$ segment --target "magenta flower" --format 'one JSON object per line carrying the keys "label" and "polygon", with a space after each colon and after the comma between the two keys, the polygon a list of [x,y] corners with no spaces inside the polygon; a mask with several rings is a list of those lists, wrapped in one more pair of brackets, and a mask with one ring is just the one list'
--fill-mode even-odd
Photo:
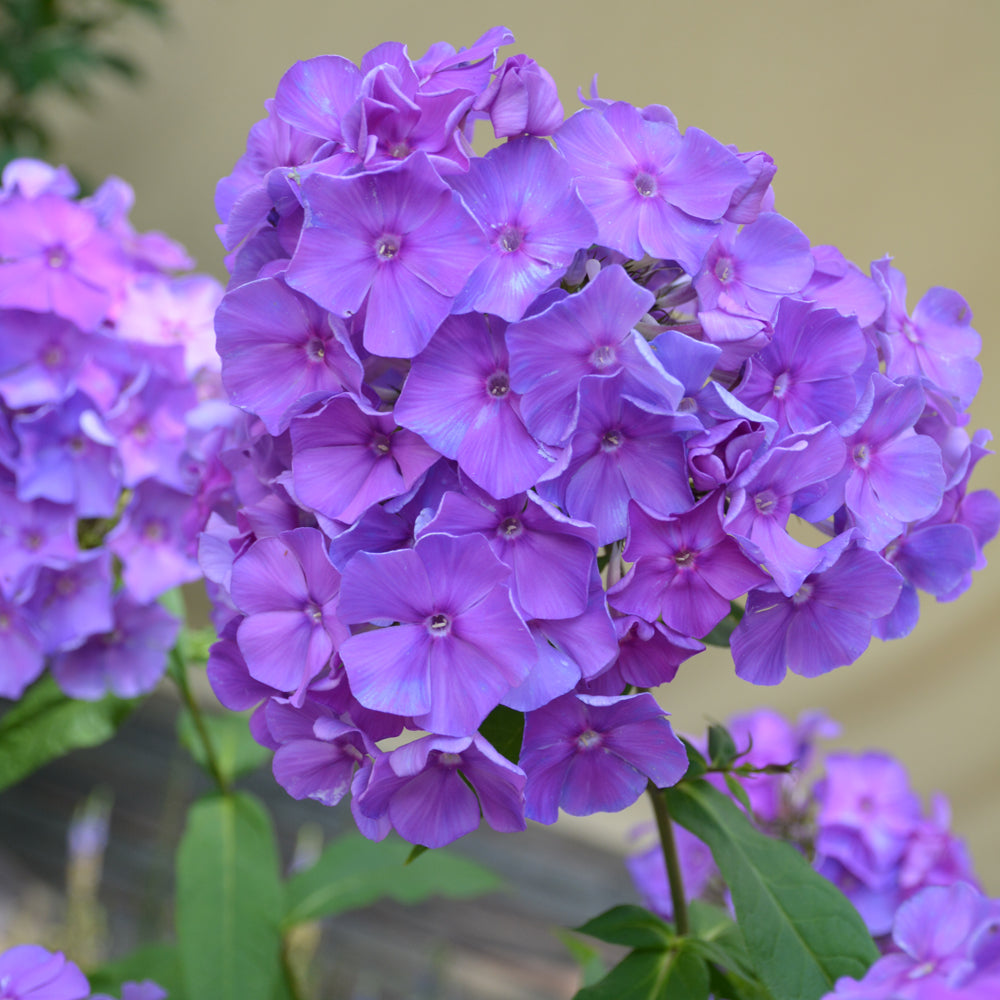
{"label": "magenta flower", "polygon": [[525,134],[537,136],[549,136],[563,123],[563,110],[556,85],[549,73],[534,60],[523,54],[508,57],[499,68],[488,87],[477,97],[474,108],[487,113],[498,139]]}
{"label": "magenta flower", "polygon": [[646,693],[623,697],[602,697],[568,694],[526,715],[520,763],[528,777],[525,788],[526,816],[544,824],[555,823],[560,807],[572,815],[588,815],[600,811],[618,812],[636,800],[651,780],[658,788],[675,784],[688,769],[687,753],[651,694]]}
{"label": "magenta flower", "polygon": [[458,198],[438,176],[424,154],[416,153],[396,167],[377,173],[342,177],[313,173],[302,184],[307,221],[287,274],[288,284],[339,316],[352,316],[365,305],[364,343],[367,350],[386,357],[415,357],[451,310],[453,301],[486,252],[484,234]]}
{"label": "magenta flower", "polygon": [[414,718],[416,726],[449,736],[469,736],[510,689],[522,681],[537,658],[533,641],[512,604],[507,582],[511,571],[498,560],[482,537],[435,534],[422,536],[412,548],[383,553],[359,552],[345,567],[339,615],[346,624],[398,623],[352,635],[339,650],[355,697],[368,708]]}

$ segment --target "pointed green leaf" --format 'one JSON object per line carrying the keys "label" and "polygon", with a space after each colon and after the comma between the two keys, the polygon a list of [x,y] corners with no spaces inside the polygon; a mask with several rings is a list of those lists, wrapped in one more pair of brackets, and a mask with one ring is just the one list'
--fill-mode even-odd
{"label": "pointed green leaf", "polygon": [[701,958],[687,949],[667,951],[639,950],[631,953],[602,980],[577,992],[573,1000],[709,1000],[709,975],[707,966]]}
{"label": "pointed green leaf", "polygon": [[709,757],[713,765],[717,767],[727,767],[734,761],[738,752],[734,741],[731,735],[725,727],[719,724],[709,725],[708,734],[708,747]]}
{"label": "pointed green leaf", "polygon": [[623,945],[634,948],[663,950],[669,948],[677,938],[673,927],[654,914],[642,907],[633,905],[621,905],[608,910],[574,930],[609,943]]}
{"label": "pointed green leaf", "polygon": [[65,696],[50,675],[45,675],[28,689],[20,700],[0,718],[0,790],[12,785],[45,764],[76,749],[98,745],[112,738],[119,727],[138,704],[139,700],[125,700],[112,696],[96,701],[81,701]]}
{"label": "pointed green leaf", "polygon": [[879,954],[855,908],[831,883],[815,872],[791,845],[765,836],[755,829],[731,800],[703,780],[681,783],[665,792],[672,817],[711,848],[716,863],[732,895],[737,920],[756,971],[776,1000],[816,1000],[832,990],[836,979],[844,975],[860,979]]}
{"label": "pointed green leaf", "polygon": [[185,1000],[271,1000],[280,974],[281,932],[281,887],[278,854],[269,815],[255,798],[242,793],[234,795],[212,795],[193,804],[177,854],[177,936]]}
{"label": "pointed green leaf", "polygon": [[739,780],[730,773],[724,775],[727,787],[734,798],[745,808],[748,813],[752,814],[753,810],[749,796],[746,790]]}
{"label": "pointed green leaf", "polygon": [[416,864],[405,864],[412,851],[411,845],[395,838],[375,843],[358,834],[347,834],[330,842],[315,865],[292,876],[286,886],[284,926],[288,926],[368,905],[381,898],[391,898],[404,903],[415,903],[434,895],[456,898],[466,898],[494,890],[501,885],[496,875],[478,864],[445,849],[427,851]]}
{"label": "pointed green leaf", "polygon": [[605,976],[607,969],[598,949],[581,939],[574,933],[563,928],[555,928],[555,934],[565,946],[581,969],[583,984],[587,986],[595,984]]}
{"label": "pointed green leaf", "polygon": [[496,706],[489,714],[480,727],[480,734],[500,753],[513,763],[517,763],[522,745],[524,722],[524,714],[504,706]]}

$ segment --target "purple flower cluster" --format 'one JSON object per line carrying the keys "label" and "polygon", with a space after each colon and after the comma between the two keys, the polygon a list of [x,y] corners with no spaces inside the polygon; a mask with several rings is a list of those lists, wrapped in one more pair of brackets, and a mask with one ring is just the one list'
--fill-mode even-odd
{"label": "purple flower cluster", "polygon": [[958,882],[952,885],[926,888],[902,905],[895,917],[892,930],[894,950],[877,961],[860,982],[846,977],[839,979],[833,992],[826,995],[825,1000],[985,1000],[1000,996],[1000,899],[988,899],[966,882]]}
{"label": "purple flower cluster", "polygon": [[[291,67],[216,198],[232,278],[215,320],[224,387],[248,416],[246,442],[232,455],[238,513],[214,519],[202,543],[206,573],[219,586],[223,635],[209,666],[220,700],[235,710],[261,705],[253,724],[258,739],[276,748],[275,773],[292,794],[334,803],[353,787],[355,816],[375,836],[389,827],[425,843],[452,840],[483,817],[502,830],[558,814],[622,808],[649,779],[662,786],[681,776],[684,756],[652,697],[632,692],[668,681],[743,597],[747,610],[731,641],[738,674],[757,683],[778,683],[788,668],[812,676],[857,659],[874,635],[902,635],[915,624],[917,587],[949,599],[964,590],[1000,520],[997,498],[966,489],[988,435],[967,435],[965,410],[980,380],[969,307],[954,293],[934,289],[908,318],[901,276],[884,260],[867,276],[831,247],[816,247],[773,207],[771,158],[726,146],[694,127],[682,132],[670,110],[592,98],[566,120],[549,74],[524,55],[493,65],[510,33],[497,27],[464,51],[440,43],[416,60],[398,43],[380,45],[355,64],[339,56],[319,56]],[[499,707],[525,714],[524,743],[517,765],[493,752],[481,730]],[[482,157],[469,144],[476,121],[488,120],[501,143]],[[406,729],[431,734],[388,753],[376,744]],[[447,799],[462,822],[432,811]],[[813,525],[809,544],[791,524]]]}
{"label": "purple flower cluster", "polygon": [[69,696],[95,700],[110,692],[128,698],[151,690],[161,675],[180,623],[156,602],[162,592],[200,576],[193,541],[226,478],[212,475],[218,426],[231,410],[221,399],[218,358],[213,353],[212,316],[223,291],[206,275],[179,274],[193,266],[182,248],[158,233],[137,234],[127,220],[133,193],[120,179],[110,178],[89,198],[77,199],[77,184],[65,169],[23,159],[5,167],[0,190],[0,697],[16,699],[47,667]]}
{"label": "purple flower cluster", "polygon": [[[928,887],[947,887],[959,882],[977,884],[970,856],[964,842],[950,831],[950,809],[943,795],[935,795],[927,816],[902,764],[882,752],[825,754],[818,777],[806,777],[814,758],[816,738],[837,736],[838,726],[819,712],[806,713],[793,725],[773,710],[761,709],[732,719],[728,727],[741,754],[738,763],[761,767],[795,764],[791,773],[758,773],[738,778],[749,799],[753,822],[763,831],[797,845],[811,857],[814,867],[844,892],[861,914],[870,933],[888,950],[893,948],[889,935],[901,906]],[[627,863],[634,881],[650,909],[669,917],[671,906],[661,849],[657,844],[630,857]],[[678,842],[686,893],[693,899],[718,887],[717,871],[704,844],[682,830]],[[722,792],[729,791],[719,774],[708,777]]]}
{"label": "purple flower cluster", "polygon": [[[62,952],[53,953],[38,945],[25,944],[15,946],[0,954],[0,999],[9,1000],[113,1000],[103,994],[92,994],[87,979],[76,964],[68,960]],[[150,979],[140,982],[127,982],[122,985],[121,1000],[165,1000],[168,993]]]}

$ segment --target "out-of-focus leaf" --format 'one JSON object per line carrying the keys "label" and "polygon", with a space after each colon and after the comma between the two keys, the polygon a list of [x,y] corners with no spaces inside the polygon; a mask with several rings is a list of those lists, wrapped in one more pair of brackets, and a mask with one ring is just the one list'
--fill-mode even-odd
{"label": "out-of-focus leaf", "polygon": [[[237,778],[255,770],[271,758],[271,751],[257,743],[250,734],[247,716],[239,713],[203,714],[202,719],[212,745],[221,774],[227,783],[231,783]],[[199,765],[211,775],[204,747],[190,712],[183,708],[178,718],[178,738]]]}

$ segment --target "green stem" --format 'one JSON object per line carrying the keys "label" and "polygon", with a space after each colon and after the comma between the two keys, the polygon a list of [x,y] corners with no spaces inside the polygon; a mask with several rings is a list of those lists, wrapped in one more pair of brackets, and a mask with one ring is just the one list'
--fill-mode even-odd
{"label": "green stem", "polygon": [[170,675],[177,685],[183,701],[191,716],[198,736],[203,748],[210,773],[221,793],[225,795],[229,793],[229,784],[222,771],[214,747],[204,722],[203,715],[189,684],[185,659],[176,646],[170,653],[171,665]]}
{"label": "green stem", "polygon": [[664,791],[659,789],[650,782],[647,789],[651,799],[664,857],[668,879],[676,929],[679,935],[684,936],[689,933],[689,923],[682,877],[671,820]]}

